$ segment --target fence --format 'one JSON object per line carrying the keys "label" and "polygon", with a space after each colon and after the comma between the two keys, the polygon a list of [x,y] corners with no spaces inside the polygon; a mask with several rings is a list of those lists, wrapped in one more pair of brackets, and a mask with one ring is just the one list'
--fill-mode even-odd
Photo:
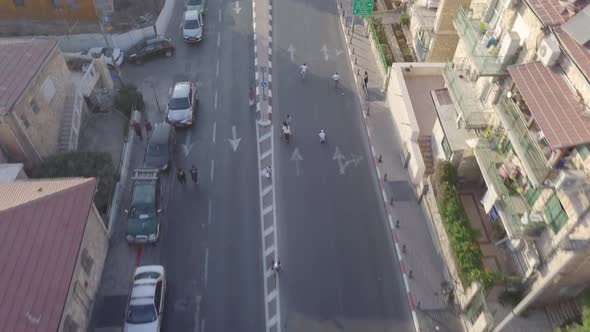
{"label": "fence", "polygon": [[388,66],[383,50],[383,49],[378,37],[376,30],[372,21],[370,20],[366,20],[369,26],[370,32],[372,36],[372,40],[378,52],[381,66],[385,73],[386,72],[388,71],[386,69]]}

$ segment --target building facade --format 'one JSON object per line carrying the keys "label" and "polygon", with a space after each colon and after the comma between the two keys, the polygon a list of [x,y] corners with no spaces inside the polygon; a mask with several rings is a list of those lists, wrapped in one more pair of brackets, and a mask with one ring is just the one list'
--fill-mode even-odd
{"label": "building facade", "polygon": [[84,21],[96,21],[97,17],[95,7],[94,0],[0,0],[0,17],[8,18],[56,20],[61,19],[72,19]]}
{"label": "building facade", "polygon": [[10,162],[23,162],[26,169],[39,162],[45,157],[58,152],[61,132],[63,122],[75,122],[78,129],[84,101],[78,90],[72,84],[71,75],[63,56],[57,46],[57,42],[52,40],[18,40],[0,43],[0,62],[4,68],[0,68],[0,142]]}

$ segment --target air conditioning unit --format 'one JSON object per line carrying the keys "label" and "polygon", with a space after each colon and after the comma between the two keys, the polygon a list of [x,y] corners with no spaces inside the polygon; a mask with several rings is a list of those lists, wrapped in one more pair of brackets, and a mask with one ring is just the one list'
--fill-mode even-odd
{"label": "air conditioning unit", "polygon": [[579,189],[586,184],[586,175],[583,171],[575,170],[564,170],[559,173],[557,178],[554,183],[555,189],[560,190],[567,191],[571,191]]}
{"label": "air conditioning unit", "polygon": [[537,51],[537,55],[543,65],[547,66],[551,66],[555,64],[561,53],[556,37],[552,33],[543,40]]}
{"label": "air conditioning unit", "polygon": [[513,61],[514,57],[517,53],[519,49],[520,45],[520,36],[515,32],[513,31],[508,33],[503,37],[502,41],[498,55],[502,62],[502,63],[506,65],[508,61]]}

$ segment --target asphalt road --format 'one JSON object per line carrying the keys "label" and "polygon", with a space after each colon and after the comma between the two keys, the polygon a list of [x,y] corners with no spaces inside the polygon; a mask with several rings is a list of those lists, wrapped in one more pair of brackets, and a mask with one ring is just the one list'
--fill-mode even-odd
{"label": "asphalt road", "polygon": [[[168,274],[168,286],[163,331],[264,331],[263,283],[261,256],[257,158],[254,114],[248,109],[248,88],[253,80],[253,55],[251,2],[240,2],[241,10],[235,10],[235,1],[208,1],[205,19],[205,37],[201,43],[190,45],[183,42],[179,27],[183,13],[183,3],[178,1],[166,35],[171,37],[176,47],[174,57],[157,59],[138,66],[125,64],[123,71],[125,81],[132,82],[141,87],[147,103],[153,106],[157,97],[163,112],[174,81],[192,80],[197,82],[200,102],[195,124],[191,128],[177,130],[177,146],[173,170],[180,166],[186,170],[194,164],[199,168],[200,183],[197,188],[190,182],[183,186],[177,182],[174,173],[167,175],[164,202],[164,222],[160,244],[155,247],[146,246],[141,255],[140,264],[158,263],[164,265]],[[234,137],[240,141],[235,151],[228,140]],[[164,114],[156,114],[151,116],[164,120]]]}
{"label": "asphalt road", "polygon": [[[276,157],[277,215],[279,251],[284,272],[280,275],[283,331],[413,331],[412,318],[390,235],[376,175],[351,69],[346,54],[335,2],[331,0],[282,0],[273,2],[273,115],[284,119],[288,113],[292,116],[292,137],[289,143],[279,140],[275,143]],[[336,90],[330,78],[336,71],[340,74],[341,87]],[[307,79],[301,81],[299,65],[308,63]],[[318,134],[320,129],[326,130],[328,143],[324,145],[320,144]],[[276,126],[275,130],[278,138],[281,126]]]}

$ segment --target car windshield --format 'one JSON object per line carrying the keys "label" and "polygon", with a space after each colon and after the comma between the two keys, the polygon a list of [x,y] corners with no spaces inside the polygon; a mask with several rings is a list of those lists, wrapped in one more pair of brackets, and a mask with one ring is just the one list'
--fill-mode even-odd
{"label": "car windshield", "polygon": [[146,279],[147,278],[153,279],[157,279],[161,274],[157,272],[153,272],[149,271],[151,272],[145,272],[137,274],[134,278],[134,280]]}
{"label": "car windshield", "polygon": [[129,309],[127,315],[126,322],[134,324],[142,324],[152,322],[157,319],[157,315],[154,304],[147,304],[145,305],[133,305],[129,306]]}
{"label": "car windshield", "polygon": [[185,21],[185,26],[184,24],[185,29],[196,29],[200,28],[200,23],[198,19],[193,19],[195,20],[189,20]]}
{"label": "car windshield", "polygon": [[149,144],[147,149],[147,153],[148,157],[152,156],[155,157],[164,156],[168,154],[167,148],[167,144]]}
{"label": "car windshield", "polygon": [[136,218],[141,220],[146,219],[152,218],[155,214],[154,208],[155,198],[155,191],[154,184],[150,183],[144,184],[135,184],[132,199],[131,208],[129,212],[131,218],[135,219]]}
{"label": "car windshield", "polygon": [[195,6],[200,5],[202,4],[202,0],[189,0],[188,3],[189,6]]}
{"label": "car windshield", "polygon": [[190,108],[189,101],[187,97],[183,97],[179,98],[171,98],[169,102],[169,108],[172,110],[183,110],[188,109]]}

